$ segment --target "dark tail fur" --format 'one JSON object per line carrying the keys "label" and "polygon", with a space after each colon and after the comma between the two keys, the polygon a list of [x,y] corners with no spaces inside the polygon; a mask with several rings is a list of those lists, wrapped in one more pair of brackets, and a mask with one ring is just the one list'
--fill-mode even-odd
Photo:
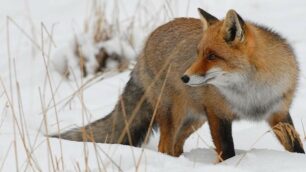
{"label": "dark tail fur", "polygon": [[[142,102],[140,102],[145,93],[143,87],[139,86],[133,77],[128,81],[128,82],[123,93],[114,110],[109,114],[105,117],[87,125],[87,126],[70,130],[59,135],[54,135],[50,137],[59,137],[63,139],[71,140],[76,141],[91,141],[103,143],[116,143],[129,145],[138,146],[142,143],[148,131],[149,126],[153,115],[153,109],[150,103],[145,100]],[[134,111],[138,105],[139,109],[135,114],[134,119],[132,116]],[[128,131],[125,130],[126,123],[130,120],[129,126]]]}

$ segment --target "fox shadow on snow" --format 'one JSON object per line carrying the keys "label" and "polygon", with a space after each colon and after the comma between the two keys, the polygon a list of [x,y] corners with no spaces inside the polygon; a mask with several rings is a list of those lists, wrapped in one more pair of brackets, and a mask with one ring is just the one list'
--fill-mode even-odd
{"label": "fox shadow on snow", "polygon": [[[188,152],[184,152],[183,155],[185,158],[193,162],[196,162],[205,164],[209,164],[216,163],[217,161],[217,156],[214,150],[206,148],[196,148],[198,149],[194,149]],[[242,150],[236,150],[236,154],[235,158],[238,154],[239,155],[246,153],[248,151]]]}

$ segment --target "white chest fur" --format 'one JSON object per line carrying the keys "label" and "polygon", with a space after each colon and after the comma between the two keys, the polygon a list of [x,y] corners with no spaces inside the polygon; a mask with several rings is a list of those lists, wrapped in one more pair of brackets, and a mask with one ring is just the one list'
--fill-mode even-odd
{"label": "white chest fur", "polygon": [[263,83],[253,82],[241,77],[235,77],[241,79],[235,79],[235,82],[231,83],[227,82],[227,84],[214,84],[225,97],[225,98],[229,103],[233,111],[238,117],[243,119],[254,120],[256,121],[265,119],[269,116],[275,112],[279,111],[283,100],[283,95],[288,89],[290,83],[288,78],[284,76],[280,81],[272,83],[266,82],[265,84]]}
{"label": "white chest fur", "polygon": [[257,121],[258,120],[262,120],[266,118],[270,115],[278,110],[282,101],[282,95],[280,94],[272,88],[268,86],[264,87],[249,86],[249,87],[241,89],[241,87],[223,88],[219,88],[219,89],[229,103],[233,111],[239,118],[244,119],[253,120]]}

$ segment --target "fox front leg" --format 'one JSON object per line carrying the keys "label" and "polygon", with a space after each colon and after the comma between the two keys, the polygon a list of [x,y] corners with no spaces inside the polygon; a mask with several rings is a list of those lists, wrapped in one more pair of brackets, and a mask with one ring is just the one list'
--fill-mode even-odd
{"label": "fox front leg", "polygon": [[301,153],[305,153],[304,149],[303,148],[303,144],[300,139],[299,135],[294,127],[290,114],[287,112],[278,112],[280,113],[275,113],[268,121],[273,131],[280,142],[284,147],[287,151]]}
{"label": "fox front leg", "polygon": [[209,110],[207,110],[207,116],[210,129],[212,138],[215,145],[218,158],[219,163],[220,162],[227,159],[232,157],[235,156],[235,153],[233,140],[232,135],[232,121],[225,119],[220,119],[213,111]]}

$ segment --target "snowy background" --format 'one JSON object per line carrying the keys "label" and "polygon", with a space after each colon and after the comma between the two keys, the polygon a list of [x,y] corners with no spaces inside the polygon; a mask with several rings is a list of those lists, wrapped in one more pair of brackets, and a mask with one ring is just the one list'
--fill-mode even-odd
{"label": "snowy background", "polygon": [[[228,9],[233,8],[245,19],[266,25],[277,31],[287,38],[293,47],[300,63],[301,72],[298,91],[291,109],[291,113],[296,127],[306,147],[303,121],[306,126],[306,108],[305,104],[306,94],[306,1],[296,0],[259,0],[255,1],[235,0],[105,0],[95,1],[100,3],[107,21],[113,28],[111,40],[94,46],[90,29],[84,34],[84,22],[93,18],[92,13],[94,1],[81,0],[0,0],[0,159],[0,171],[176,171],[208,171],[212,172],[223,171],[258,171],[262,172],[283,171],[306,171],[306,155],[285,152],[278,142],[266,123],[234,122],[233,134],[236,151],[236,156],[217,165],[212,143],[207,123],[188,139],[184,147],[184,154],[177,158],[171,157],[157,152],[158,131],[151,139],[148,145],[138,148],[120,145],[83,143],[54,139],[48,139],[44,134],[82,125],[104,116],[112,110],[121,92],[129,78],[130,69],[120,73],[109,63],[110,70],[103,74],[95,74],[89,69],[97,66],[93,56],[98,47],[104,47],[109,52],[114,52],[125,57],[131,61],[130,68],[132,68],[137,55],[140,51],[148,34],[159,25],[177,17],[198,17],[196,8],[200,7],[222,19]],[[83,53],[88,57],[86,65],[89,70],[89,74],[83,78],[73,53],[75,38],[82,44]],[[62,75],[65,68],[69,68],[70,74],[67,78]]]}

